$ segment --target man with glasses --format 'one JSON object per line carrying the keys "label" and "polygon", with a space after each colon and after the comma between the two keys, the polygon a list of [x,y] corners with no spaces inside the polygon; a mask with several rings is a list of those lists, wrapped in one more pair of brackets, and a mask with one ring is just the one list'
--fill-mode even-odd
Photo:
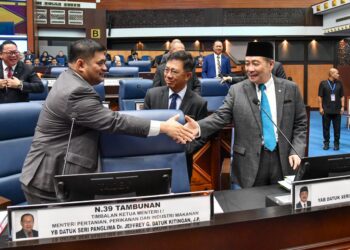
{"label": "man with glasses", "polygon": [[44,87],[40,79],[34,71],[32,67],[23,63],[20,59],[20,53],[15,42],[7,40],[1,44],[0,49],[1,58],[0,63],[0,103],[24,102],[28,101],[28,95],[30,92],[39,93],[44,91]]}
{"label": "man with glasses", "polygon": [[[203,98],[193,91],[190,88],[187,83],[193,74],[192,70],[194,66],[194,61],[190,53],[181,50],[170,54],[165,65],[163,74],[166,82],[166,86],[163,86],[149,89],[145,97],[144,109],[178,109],[182,110],[184,114],[189,116],[196,120],[204,119],[207,115],[207,102]],[[192,172],[192,155],[197,151],[205,144],[206,140],[204,137],[199,140],[196,140],[186,145],[187,160],[189,180],[191,180]]]}

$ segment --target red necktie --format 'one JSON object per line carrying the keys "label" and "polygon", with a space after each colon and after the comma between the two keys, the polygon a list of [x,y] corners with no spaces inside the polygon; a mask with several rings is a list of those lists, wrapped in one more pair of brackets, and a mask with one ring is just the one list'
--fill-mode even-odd
{"label": "red necktie", "polygon": [[12,68],[11,67],[7,67],[7,73],[8,71],[7,76],[8,79],[12,78],[13,74],[12,73]]}

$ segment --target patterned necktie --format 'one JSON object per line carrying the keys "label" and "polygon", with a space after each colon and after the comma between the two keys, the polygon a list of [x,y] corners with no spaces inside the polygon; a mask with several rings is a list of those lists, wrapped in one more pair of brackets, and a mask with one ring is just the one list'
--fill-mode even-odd
{"label": "patterned necktie", "polygon": [[177,93],[174,93],[170,95],[171,101],[169,108],[170,109],[176,109],[176,101],[179,96]]}
{"label": "patterned necktie", "polygon": [[221,56],[217,55],[217,71],[218,75],[216,76],[220,77],[221,71],[221,64],[220,57]]}
{"label": "patterned necktie", "polygon": [[276,147],[276,139],[275,135],[272,121],[269,119],[272,119],[270,107],[267,96],[265,92],[266,86],[263,84],[259,84],[259,88],[261,92],[261,108],[260,113],[262,122],[263,130],[264,145],[268,150],[273,151]]}
{"label": "patterned necktie", "polygon": [[13,75],[12,72],[12,67],[7,67],[7,78],[10,79],[11,79]]}

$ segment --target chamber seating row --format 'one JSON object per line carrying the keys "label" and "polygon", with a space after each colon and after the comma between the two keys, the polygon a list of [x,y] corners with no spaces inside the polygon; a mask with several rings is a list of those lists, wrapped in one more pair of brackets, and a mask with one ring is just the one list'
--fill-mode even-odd
{"label": "chamber seating row", "polygon": [[[117,134],[112,134],[102,133],[99,143],[100,142],[102,170],[106,172],[144,169],[167,168],[172,168],[173,172],[172,183],[173,187],[172,192],[180,192],[189,191],[189,184],[184,146],[175,142],[165,135],[144,138]],[[0,195],[11,200],[13,204],[20,204],[26,202],[20,186],[19,178],[24,161],[30,147],[39,115],[43,104],[39,102],[30,102],[28,103],[22,103],[4,104],[0,105],[0,154],[1,158],[0,177]],[[178,113],[181,114],[180,120],[184,123],[184,117],[181,111],[171,110],[143,110],[141,111],[130,111],[124,113],[149,119],[160,120],[165,120]]]}

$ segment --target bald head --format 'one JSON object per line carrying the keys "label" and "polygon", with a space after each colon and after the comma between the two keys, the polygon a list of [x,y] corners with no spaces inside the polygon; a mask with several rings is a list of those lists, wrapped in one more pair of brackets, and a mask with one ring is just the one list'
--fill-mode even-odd
{"label": "bald head", "polygon": [[172,43],[170,47],[170,54],[171,54],[178,51],[185,51],[185,47],[183,43],[181,42],[174,42],[176,43]]}
{"label": "bald head", "polygon": [[329,71],[329,79],[333,81],[336,80],[340,79],[339,78],[339,71],[335,68],[331,68]]}

